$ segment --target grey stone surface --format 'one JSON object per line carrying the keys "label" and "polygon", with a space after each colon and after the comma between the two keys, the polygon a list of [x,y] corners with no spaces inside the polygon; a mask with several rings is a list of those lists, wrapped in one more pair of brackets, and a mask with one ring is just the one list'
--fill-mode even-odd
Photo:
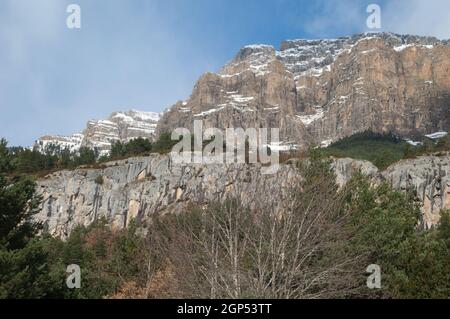
{"label": "grey stone surface", "polygon": [[[260,207],[269,205],[280,211],[289,203],[289,195],[294,183],[301,179],[299,171],[292,165],[281,165],[277,174],[269,175],[261,174],[261,165],[234,164],[230,165],[204,165],[198,164],[174,165],[168,155],[152,155],[148,157],[141,157],[111,162],[100,168],[82,168],[71,171],[62,171],[54,173],[38,181],[38,193],[43,196],[42,210],[35,218],[43,222],[52,235],[66,237],[78,225],[90,225],[94,220],[105,217],[113,227],[121,228],[126,227],[132,218],[145,225],[155,213],[181,213],[191,204],[203,205],[217,200],[222,201],[229,196],[240,198],[244,204],[256,209]],[[348,159],[335,159],[332,164],[339,185],[344,186],[358,170],[371,177],[375,183],[388,182],[395,188],[404,191],[413,191],[422,211],[422,226],[426,228],[432,227],[439,222],[441,209],[450,208],[450,155],[445,156],[428,156],[415,159],[402,161],[381,172],[370,162]]]}

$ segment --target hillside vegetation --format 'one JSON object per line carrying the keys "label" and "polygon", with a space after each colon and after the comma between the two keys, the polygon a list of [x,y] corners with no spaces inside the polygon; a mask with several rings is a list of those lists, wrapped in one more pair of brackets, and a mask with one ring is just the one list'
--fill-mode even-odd
{"label": "hillside vegetation", "polygon": [[[137,138],[126,143],[118,142],[114,143],[109,155],[99,156],[98,150],[83,147],[77,152],[72,152],[68,150],[50,146],[42,153],[34,149],[18,147],[8,147],[6,140],[0,139],[0,152],[11,161],[9,166],[3,169],[10,174],[27,174],[39,177],[54,171],[65,169],[74,169],[81,166],[101,167],[102,163],[114,160],[124,159],[135,156],[144,156],[154,153],[167,154],[177,142],[171,140],[170,134],[164,133],[153,144],[149,139]],[[413,146],[393,134],[377,134],[370,132],[364,132],[343,139],[325,148],[318,149],[319,154],[324,157],[350,158],[370,161],[380,169],[384,169],[401,160],[428,154],[450,151],[450,134],[436,141],[426,138],[422,138],[422,144],[418,146]],[[280,153],[281,163],[299,154]],[[205,145],[211,141],[204,141]]]}
{"label": "hillside vegetation", "polygon": [[118,142],[112,145],[112,149],[109,155],[99,156],[99,152],[95,149],[91,149],[86,147],[81,147],[78,152],[72,152],[68,150],[50,146],[42,153],[35,149],[24,148],[20,147],[9,147],[6,140],[0,138],[0,156],[8,160],[8,166],[3,165],[4,172],[11,174],[26,174],[39,177],[54,171],[66,169],[74,169],[80,166],[86,166],[99,167],[103,163],[108,161],[122,159],[134,156],[143,156],[152,153],[169,153],[176,142],[172,141],[170,134],[161,134],[160,138],[152,144],[148,139],[140,138],[132,140],[127,143]]}
{"label": "hillside vegetation", "polygon": [[320,152],[323,156],[331,156],[339,158],[345,157],[362,160],[366,160],[371,162],[379,168],[384,169],[393,164],[403,159],[413,158],[419,156],[433,153],[450,151],[450,136],[448,135],[436,141],[425,138],[422,139],[422,145],[412,146],[403,140],[392,134],[378,134],[370,132],[364,132],[343,139],[333,144],[326,148],[321,149]]}

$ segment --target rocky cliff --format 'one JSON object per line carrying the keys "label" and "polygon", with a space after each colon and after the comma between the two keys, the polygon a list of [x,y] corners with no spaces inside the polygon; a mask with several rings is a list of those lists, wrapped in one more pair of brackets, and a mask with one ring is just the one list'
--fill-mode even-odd
{"label": "rocky cliff", "polygon": [[413,191],[417,201],[421,204],[423,216],[422,220],[424,228],[429,228],[439,222],[441,209],[450,209],[450,154],[443,156],[426,156],[415,159],[402,161],[390,167],[380,174],[379,178],[392,184],[396,189]]}
{"label": "rocky cliff", "polygon": [[79,148],[83,146],[98,150],[102,154],[106,153],[110,150],[112,143],[118,141],[125,142],[140,137],[154,140],[155,134],[156,126],[160,116],[158,113],[146,112],[133,110],[126,112],[114,112],[105,120],[90,120],[82,133],[78,133],[70,136],[56,136],[52,135],[41,137],[36,141],[35,146],[39,151],[44,152],[51,147],[57,147],[75,152],[79,150]]}
{"label": "rocky cliff", "polygon": [[104,152],[108,151],[112,142],[118,140],[125,141],[138,137],[154,138],[163,132],[170,132],[179,127],[192,129],[194,120],[202,120],[204,129],[212,127],[223,128],[279,128],[282,142],[278,149],[289,149],[293,146],[303,148],[313,145],[325,146],[344,137],[368,130],[378,133],[393,133],[412,141],[415,137],[437,132],[447,132],[450,128],[450,43],[431,37],[424,37],[383,33],[361,34],[329,40],[289,40],[282,43],[279,50],[269,45],[249,45],[241,49],[236,56],[217,73],[208,72],[199,79],[187,101],[177,103],[165,111],[160,120],[158,114],[133,111],[113,113],[107,120],[90,121],[83,133],[67,137],[47,136],[40,138],[35,145],[42,151],[49,145],[57,145],[75,150],[81,146],[95,147]]}
{"label": "rocky cliff", "polygon": [[406,138],[441,131],[447,131],[450,127],[450,47],[448,42],[429,37],[405,36],[388,33],[363,34],[331,40],[296,40],[283,42],[279,51],[269,45],[252,45],[244,47],[219,73],[207,73],[199,79],[189,99],[184,102],[179,102],[165,112],[157,126],[157,134],[179,127],[191,128],[194,119],[202,119],[205,128],[212,127],[225,128],[229,127],[280,128],[280,135],[285,145],[294,144],[304,147],[314,144],[325,145],[344,137],[368,130],[381,133],[392,132]]}
{"label": "rocky cliff", "polygon": [[[107,163],[103,168],[95,169],[82,168],[72,171],[61,171],[50,175],[38,182],[38,193],[44,197],[42,208],[37,218],[45,223],[46,228],[52,235],[66,237],[76,225],[88,225],[98,218],[104,217],[115,227],[126,227],[131,219],[135,218],[144,225],[156,212],[169,213],[181,212],[192,203],[202,205],[217,200],[221,201],[230,196],[240,198],[245,205],[256,208],[269,205],[280,211],[289,204],[286,200],[292,185],[301,178],[298,170],[293,165],[283,164],[276,175],[261,175],[261,166],[240,164],[228,165],[177,165],[172,163],[169,156],[161,155],[153,155],[149,157],[135,158]],[[450,155],[442,157],[429,156],[400,162],[381,173],[369,162],[346,159],[335,160],[332,166],[337,176],[337,181],[342,187],[358,170],[372,177],[375,182],[387,181],[400,190],[412,190],[421,204],[423,215],[422,221],[423,227],[430,227],[438,223],[441,209],[450,207]]]}
{"label": "rocky cliff", "polygon": [[229,195],[241,198],[244,204],[257,209],[257,205],[274,205],[280,208],[288,203],[283,200],[291,184],[300,177],[292,166],[284,166],[274,175],[264,175],[260,173],[261,165],[228,165],[174,165],[169,156],[153,155],[149,157],[135,158],[107,163],[103,169],[81,169],[57,172],[38,182],[38,191],[44,198],[41,212],[37,217],[45,223],[48,230],[54,235],[65,237],[78,224],[87,225],[99,218],[104,217],[117,227],[126,227],[132,217],[145,224],[155,212],[181,212],[189,203],[204,204],[216,200],[222,200]]}

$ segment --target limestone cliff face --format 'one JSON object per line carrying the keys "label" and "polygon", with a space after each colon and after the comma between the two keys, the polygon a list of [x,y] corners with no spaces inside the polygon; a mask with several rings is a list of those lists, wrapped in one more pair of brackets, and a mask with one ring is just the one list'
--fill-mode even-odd
{"label": "limestone cliff face", "polygon": [[325,74],[318,82],[327,89],[313,97],[324,111],[322,120],[312,122],[308,131],[320,140],[328,139],[335,140],[362,131],[370,129],[375,132],[392,132],[404,137],[449,130],[450,124],[450,83],[449,79],[450,65],[450,48],[440,42],[432,45],[412,44],[392,47],[382,39],[376,38],[362,39],[351,49],[342,53],[331,67],[329,74]]}
{"label": "limestone cliff face", "polygon": [[208,73],[202,76],[197,83],[189,100],[184,103],[180,102],[164,113],[157,127],[157,134],[164,132],[171,132],[174,128],[185,127],[191,130],[194,120],[202,120],[204,128],[216,127],[221,129],[230,128],[280,128],[280,135],[284,141],[290,141],[299,143],[303,146],[308,146],[308,140],[299,140],[295,137],[304,136],[308,134],[305,127],[301,125],[295,116],[296,110],[296,88],[293,74],[288,73],[283,64],[277,60],[274,49],[266,46],[245,47],[234,61],[225,67],[220,74]]}
{"label": "limestone cliff face", "polygon": [[218,200],[223,200],[228,196],[240,198],[245,205],[257,209],[258,205],[271,206],[279,209],[290,203],[285,200],[290,185],[300,178],[296,169],[291,166],[284,166],[274,175],[262,175],[260,165],[187,165],[183,166],[173,164],[169,156],[154,155],[144,158],[135,158],[109,163],[100,169],[81,169],[57,172],[38,182],[38,192],[44,199],[38,219],[45,222],[46,228],[54,235],[64,237],[77,225],[87,225],[104,216],[114,227],[125,228],[133,217],[143,224],[155,213],[182,212],[190,203],[203,204]]}
{"label": "limestone cliff face", "polygon": [[[222,201],[229,196],[241,198],[243,204],[255,209],[270,206],[280,211],[289,203],[288,199],[292,185],[301,179],[298,169],[291,165],[282,165],[276,175],[261,175],[261,166],[241,164],[227,165],[174,165],[167,155],[153,155],[149,157],[135,158],[107,163],[102,169],[79,169],[72,171],[63,171],[52,174],[38,182],[38,193],[43,196],[42,208],[36,219],[44,222],[50,233],[56,236],[66,237],[76,225],[88,225],[97,219],[104,217],[114,226],[119,228],[126,227],[133,217],[144,226],[155,213],[175,213],[182,212],[191,204],[205,205],[213,201]],[[439,221],[441,209],[450,208],[450,155],[442,157],[424,157],[413,160],[403,161],[380,173],[371,163],[349,159],[338,159],[333,162],[332,167],[336,174],[338,184],[342,186],[358,171],[372,177],[375,183],[386,181],[401,190],[413,190],[422,208],[422,226],[426,228],[436,225]]]}
{"label": "limestone cliff face", "polygon": [[417,201],[421,204],[423,216],[422,220],[424,228],[429,228],[438,223],[440,219],[440,215],[441,209],[450,209],[450,155],[445,156],[426,156],[411,160],[407,160],[397,163],[381,173],[380,179],[389,182],[396,188],[404,191],[409,190],[413,191]]}
{"label": "limestone cliff face", "polygon": [[409,137],[450,129],[450,47],[448,42],[429,37],[403,36],[388,33],[372,34],[364,34],[332,40],[296,40],[283,42],[279,51],[268,45],[254,45],[245,47],[218,73],[208,73],[200,78],[188,100],[177,104],[165,112],[157,127],[157,134],[179,127],[191,128],[194,119],[202,119],[206,127],[226,128],[231,127],[279,127],[282,140],[304,147],[314,144],[328,143],[369,129],[376,132],[393,132],[405,137]]}

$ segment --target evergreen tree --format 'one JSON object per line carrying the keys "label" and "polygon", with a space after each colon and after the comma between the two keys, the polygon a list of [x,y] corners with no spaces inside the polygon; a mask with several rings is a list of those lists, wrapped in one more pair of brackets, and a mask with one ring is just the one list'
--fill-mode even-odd
{"label": "evergreen tree", "polygon": [[27,177],[16,177],[10,179],[0,175],[0,244],[7,249],[19,249],[24,247],[31,238],[35,235],[41,226],[30,219],[38,211],[40,199],[35,193],[35,183]]}
{"label": "evergreen tree", "polygon": [[11,155],[7,147],[7,141],[4,139],[0,139],[0,174],[9,172],[12,170]]}

